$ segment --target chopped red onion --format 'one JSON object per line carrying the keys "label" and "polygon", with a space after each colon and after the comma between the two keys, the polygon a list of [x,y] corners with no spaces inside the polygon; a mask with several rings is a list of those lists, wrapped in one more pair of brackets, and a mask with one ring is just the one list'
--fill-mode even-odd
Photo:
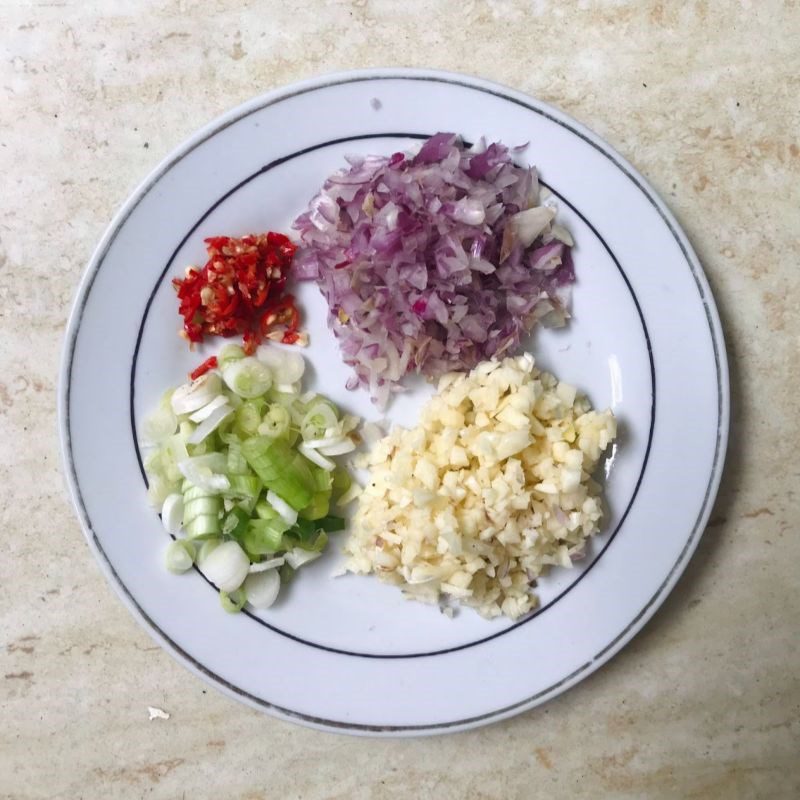
{"label": "chopped red onion", "polygon": [[302,241],[292,266],[297,279],[316,281],[329,304],[329,324],[339,340],[345,362],[356,374],[347,381],[347,387],[366,386],[379,406],[385,406],[391,392],[400,391],[403,375],[413,371],[434,379],[446,371],[471,369],[479,362],[513,351],[538,320],[550,325],[564,325],[570,285],[575,277],[567,233],[553,235],[553,210],[539,204],[539,183],[535,168],[515,165],[507,147],[497,142],[468,151],[454,133],[439,133],[424,142],[416,155],[348,157],[349,166],[332,175],[294,223]]}

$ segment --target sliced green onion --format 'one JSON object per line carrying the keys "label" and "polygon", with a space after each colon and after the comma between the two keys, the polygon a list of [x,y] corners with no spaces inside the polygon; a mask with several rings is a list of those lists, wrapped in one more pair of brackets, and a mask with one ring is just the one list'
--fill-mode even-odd
{"label": "sliced green onion", "polygon": [[188,440],[188,444],[198,444],[203,441],[220,426],[223,421],[234,413],[234,409],[226,402],[211,412],[211,414],[199,424]]}
{"label": "sliced green onion", "polygon": [[225,541],[213,550],[204,560],[202,566],[203,571],[207,578],[223,592],[230,594],[240,587],[248,573],[250,561],[247,555],[236,541]]}
{"label": "sliced green onion", "polygon": [[165,476],[155,473],[148,474],[148,488],[147,492],[148,500],[152,506],[159,508],[162,506],[167,496],[174,492],[177,486],[176,482],[168,480]]}
{"label": "sliced green onion", "polygon": [[297,520],[298,512],[284,500],[272,490],[268,490],[266,497],[267,501],[289,525],[293,525]]}
{"label": "sliced green onion", "polygon": [[289,410],[285,407],[277,403],[273,403],[268,408],[257,430],[259,434],[274,438],[284,437],[288,432],[291,422],[291,416]]}
{"label": "sliced green onion", "polygon": [[224,473],[227,465],[227,460],[223,454],[215,452],[208,454],[190,457],[179,462],[178,467],[182,475],[194,485],[210,492],[222,492],[229,488],[230,484],[229,480]]}
{"label": "sliced green onion", "polygon": [[220,590],[220,601],[224,610],[229,613],[239,613],[247,601],[247,597],[245,592],[241,587],[230,593]]}
{"label": "sliced green onion", "polygon": [[228,402],[226,395],[220,394],[207,404],[195,412],[189,415],[189,420],[195,423],[199,423],[208,418],[209,415],[215,410]]}
{"label": "sliced green onion", "polygon": [[224,492],[225,496],[237,498],[257,498],[261,490],[262,486],[261,482],[257,477],[250,475],[231,475],[229,478],[230,488]]}
{"label": "sliced green onion", "polygon": [[281,585],[285,585],[291,582],[295,574],[295,570],[286,562],[279,570]]}
{"label": "sliced green onion", "polygon": [[202,569],[205,559],[222,543],[222,539],[218,537],[205,539],[202,543],[197,554],[196,563]]}
{"label": "sliced green onion", "polygon": [[238,541],[242,540],[249,526],[250,519],[249,515],[242,509],[238,507],[233,507],[223,521],[221,530],[223,535],[228,536]]}
{"label": "sliced green onion", "polygon": [[328,429],[337,425],[338,419],[334,409],[329,402],[317,400],[305,414],[300,424],[300,428],[301,436],[305,441],[324,438]]}
{"label": "sliced green onion", "polygon": [[264,561],[251,564],[248,572],[251,574],[277,568],[283,565],[285,560],[283,556],[268,559]]}
{"label": "sliced green onion", "polygon": [[184,504],[183,496],[178,493],[172,493],[164,501],[161,511],[161,515],[162,523],[167,532],[171,534],[176,534],[180,531],[183,522]]}
{"label": "sliced green onion", "polygon": [[280,576],[275,568],[262,572],[250,573],[245,580],[243,589],[247,600],[254,608],[263,609],[270,607],[275,601],[278,595],[281,583]]}
{"label": "sliced green onion", "polygon": [[269,368],[278,381],[282,384],[294,384],[302,379],[305,369],[305,360],[299,353],[287,350],[283,350],[265,343],[256,350],[256,357]]}
{"label": "sliced green onion", "polygon": [[348,434],[358,426],[358,418],[341,414],[331,401],[310,391],[300,395],[305,362],[300,354],[271,345],[261,347],[256,358],[246,356],[238,345],[227,345],[218,356],[219,372],[212,372],[165,395],[147,433],[158,449],[145,461],[150,499],[160,510],[164,527],[174,535],[187,534],[170,548],[169,568],[184,572],[194,561],[220,590],[220,600],[227,611],[239,611],[246,602],[263,609],[274,603],[280,584],[289,581],[295,569],[317,557],[328,543],[328,534],[344,528],[343,518],[329,515],[332,498],[345,502],[361,490],[330,457],[351,452],[357,445]]}
{"label": "sliced green onion", "polygon": [[229,479],[232,484],[234,476],[243,475],[248,475],[250,471],[246,461],[241,451],[241,441],[233,434],[226,434],[225,438],[228,445],[227,460],[227,471]]}
{"label": "sliced green onion", "polygon": [[189,414],[198,410],[212,401],[222,390],[222,382],[216,373],[209,372],[192,382],[178,387],[174,391],[171,397],[171,405],[173,412],[177,415]]}
{"label": "sliced green onion", "polygon": [[312,471],[317,494],[321,492],[330,495],[332,490],[333,478],[333,473],[319,468],[314,468]]}
{"label": "sliced green onion", "polygon": [[165,475],[171,480],[180,481],[182,476],[178,467],[178,463],[189,456],[184,439],[180,433],[178,433],[169,438],[162,448],[163,462]]}
{"label": "sliced green onion", "polygon": [[307,550],[311,550],[320,553],[324,550],[328,543],[329,539],[327,532],[323,530],[318,530],[315,538],[306,543],[301,543],[300,548]]}
{"label": "sliced green onion", "polygon": [[356,481],[352,481],[350,488],[342,494],[336,502],[336,505],[343,508],[362,493],[362,488]]}
{"label": "sliced green onion", "polygon": [[186,525],[186,533],[188,538],[193,540],[220,535],[221,529],[220,520],[218,516],[205,515],[201,515],[194,518],[191,523]]}
{"label": "sliced green onion", "polygon": [[224,370],[229,363],[243,359],[245,355],[244,351],[241,346],[233,344],[224,345],[217,356],[217,363],[220,371]]}
{"label": "sliced green onion", "polygon": [[234,431],[242,440],[257,435],[259,426],[262,420],[262,410],[264,402],[259,398],[251,401],[244,402],[236,412],[234,427]]}
{"label": "sliced green onion", "polygon": [[332,474],[332,491],[335,496],[339,497],[349,490],[352,484],[352,480],[349,473],[345,469],[338,467]]}
{"label": "sliced green onion", "polygon": [[295,548],[285,553],[285,562],[295,570],[298,569],[305,564],[320,557],[321,553],[320,551],[305,550],[301,548]]}
{"label": "sliced green onion", "polygon": [[316,492],[310,504],[299,512],[299,516],[307,520],[317,520],[323,518],[329,513],[329,509],[331,493],[329,489],[325,491]]}
{"label": "sliced green onion", "polygon": [[349,453],[356,449],[356,445],[350,437],[342,437],[339,442],[317,448],[319,452],[325,456],[337,456]]}
{"label": "sliced green onion", "polygon": [[308,505],[313,495],[313,479],[308,464],[302,456],[294,452],[288,444],[281,440],[275,440],[261,436],[246,440],[242,446],[242,451],[250,466],[268,489],[272,490],[293,508],[298,510]]}
{"label": "sliced green onion", "polygon": [[194,545],[186,540],[172,540],[167,547],[165,557],[166,568],[171,572],[178,574],[185,572],[194,564],[196,552]]}
{"label": "sliced green onion", "polygon": [[332,471],[336,468],[336,464],[316,450],[309,448],[305,442],[302,442],[298,447],[298,451],[304,456],[321,468],[328,471]]}
{"label": "sliced green onion", "polygon": [[270,370],[258,360],[252,357],[246,357],[228,364],[223,371],[223,379],[230,389],[241,397],[248,399],[259,397],[269,390],[272,384],[272,375]]}
{"label": "sliced green onion", "polygon": [[145,445],[158,445],[163,443],[167,439],[174,434],[178,427],[178,419],[169,404],[162,404],[159,408],[148,417],[144,421],[141,429],[142,433],[142,443]]}
{"label": "sliced green onion", "polygon": [[342,531],[346,526],[345,518],[334,516],[327,516],[317,521],[317,526],[328,533]]}
{"label": "sliced green onion", "polygon": [[309,440],[306,442],[307,446],[313,449],[319,449],[340,443],[345,438],[341,435],[337,434],[332,436],[326,436],[322,438]]}
{"label": "sliced green onion", "polygon": [[279,518],[279,515],[275,509],[265,500],[259,500],[256,504],[254,511],[259,519],[268,520],[273,520]]}
{"label": "sliced green onion", "polygon": [[282,549],[283,536],[290,526],[279,517],[275,519],[261,519],[251,520],[243,539],[243,543],[248,553],[256,556],[275,553]]}

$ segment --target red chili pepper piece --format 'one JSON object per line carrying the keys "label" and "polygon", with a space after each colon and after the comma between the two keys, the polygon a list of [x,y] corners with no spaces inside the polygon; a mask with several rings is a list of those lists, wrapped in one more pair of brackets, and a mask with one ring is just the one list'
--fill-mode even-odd
{"label": "red chili pepper piece", "polygon": [[265,336],[281,325],[285,330],[283,336],[288,337],[298,329],[299,315],[292,296],[283,294],[296,247],[286,235],[274,232],[237,238],[219,236],[206,238],[208,261],[203,268],[190,267],[183,279],[177,278],[172,281],[179,299],[179,313],[184,320],[183,333],[190,342],[202,342],[205,335],[233,336],[242,335],[245,352],[252,353]]}
{"label": "red chili pepper piece", "polygon": [[212,356],[207,359],[189,374],[190,380],[195,380],[218,366],[218,361],[216,356]]}

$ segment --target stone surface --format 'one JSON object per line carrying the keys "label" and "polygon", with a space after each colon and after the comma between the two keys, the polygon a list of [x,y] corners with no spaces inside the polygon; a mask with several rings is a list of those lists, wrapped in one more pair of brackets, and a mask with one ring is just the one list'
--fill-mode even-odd
{"label": "stone surface", "polygon": [[[800,796],[800,682],[798,565],[798,374],[800,264],[800,7],[797,2],[608,0],[570,3],[540,0],[285,3],[224,0],[56,2],[7,0],[0,7],[0,512],[0,798],[223,797],[233,800],[408,797],[525,799],[538,796],[580,798],[791,798]],[[442,67],[495,79],[557,105],[597,131],[639,168],[671,206],[697,249],[717,298],[728,341],[733,389],[732,443],[719,500],[698,552],[675,591],[644,631],[606,667],[558,700],[518,718],[470,733],[425,740],[379,741],[322,734],[273,720],[223,697],[186,672],[153,643],[118,601],[94,564],[62,486],[56,425],[55,390],[64,327],[79,276],[110,216],[144,175],[189,133],[226,109],[268,89],[322,72],[370,65]],[[171,718],[149,721],[148,706],[163,708]]]}

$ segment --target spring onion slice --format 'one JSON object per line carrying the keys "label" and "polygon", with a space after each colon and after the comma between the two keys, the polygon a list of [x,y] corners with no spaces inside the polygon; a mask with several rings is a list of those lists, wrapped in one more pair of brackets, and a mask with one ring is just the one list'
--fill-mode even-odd
{"label": "spring onion slice", "polygon": [[233,344],[228,344],[223,346],[217,357],[217,362],[219,370],[224,370],[226,366],[234,361],[240,360],[246,356],[241,346]]}
{"label": "spring onion slice", "polygon": [[305,361],[301,354],[288,350],[284,350],[269,344],[263,344],[256,350],[256,357],[270,369],[276,377],[280,378],[281,384],[295,384],[301,380],[305,371]]}
{"label": "spring onion slice", "polygon": [[317,450],[308,447],[304,441],[298,447],[299,452],[315,464],[321,468],[328,471],[333,471],[336,467],[335,463],[323,455]]}
{"label": "spring onion slice", "polygon": [[312,439],[305,442],[307,447],[313,449],[319,449],[338,444],[343,441],[345,437],[341,435],[333,435],[331,436],[325,436],[324,438],[316,439]]}
{"label": "spring onion slice", "polygon": [[266,571],[251,573],[246,578],[244,584],[244,593],[248,602],[256,609],[264,609],[273,605],[279,593],[281,581],[278,571],[274,568]]}
{"label": "spring onion slice", "polygon": [[177,415],[189,414],[198,410],[212,401],[222,391],[222,382],[217,374],[213,372],[209,372],[192,382],[178,387],[173,392],[171,398],[171,405],[173,412]]}
{"label": "spring onion slice", "polygon": [[190,483],[208,492],[221,492],[229,488],[230,482],[224,473],[227,463],[225,456],[216,452],[182,459],[177,465],[180,472]]}
{"label": "spring onion slice", "polygon": [[228,403],[224,403],[213,411],[206,419],[201,422],[188,439],[188,444],[196,445],[202,442],[212,433],[232,414],[234,410]]}
{"label": "spring onion slice", "polygon": [[164,501],[161,511],[161,515],[162,523],[166,531],[171,534],[176,534],[180,531],[183,522],[184,508],[184,500],[182,495],[177,493],[171,493]]}
{"label": "spring onion slice", "polygon": [[278,438],[288,434],[291,423],[291,414],[287,408],[277,403],[273,403],[268,408],[257,430],[259,434],[273,438]]}
{"label": "spring onion slice", "polygon": [[183,540],[174,540],[169,543],[166,550],[165,557],[166,568],[171,572],[178,574],[185,572],[191,568],[195,561],[195,549],[193,543]]}
{"label": "spring onion slice", "polygon": [[318,558],[321,556],[321,552],[317,551],[306,550],[299,548],[294,548],[286,553],[285,558],[285,562],[290,565],[293,569],[297,569],[305,564]]}
{"label": "spring onion slice", "polygon": [[277,568],[283,565],[286,559],[282,556],[269,559],[264,561],[251,564],[248,572],[251,574]]}
{"label": "spring onion slice", "polygon": [[243,588],[239,588],[230,593],[221,590],[219,595],[221,604],[224,610],[229,613],[238,613],[244,606],[247,601],[247,595]]}
{"label": "spring onion slice", "polygon": [[325,456],[337,456],[346,454],[352,452],[356,449],[356,444],[350,437],[344,437],[338,442],[317,448],[319,452]]}
{"label": "spring onion slice", "polygon": [[251,438],[242,443],[242,452],[250,466],[266,487],[274,492],[293,508],[298,511],[307,505],[313,497],[313,479],[307,462],[286,443],[281,440],[274,440],[261,436]]}
{"label": "spring onion slice", "polygon": [[228,387],[236,394],[246,399],[259,397],[269,390],[272,384],[272,374],[269,368],[253,357],[246,357],[231,362],[223,369],[223,378]]}
{"label": "spring onion slice", "polygon": [[203,571],[207,578],[223,592],[230,594],[240,587],[249,571],[250,560],[240,545],[236,541],[229,540],[222,543],[208,554],[204,560],[202,566]]}
{"label": "spring onion slice", "polygon": [[142,443],[146,446],[153,446],[161,444],[175,433],[178,427],[178,420],[170,405],[162,403],[163,404],[145,420],[142,427]]}
{"label": "spring onion slice", "polygon": [[324,438],[328,436],[327,431],[332,428],[335,429],[339,421],[335,411],[329,402],[317,401],[311,407],[304,416],[300,425],[300,430],[302,438],[306,441],[316,439]]}
{"label": "spring onion slice", "polygon": [[228,399],[224,394],[220,394],[207,404],[195,412],[189,415],[189,420],[196,423],[199,423],[208,418],[213,411],[223,405],[228,404]]}
{"label": "spring onion slice", "polygon": [[293,525],[297,520],[298,512],[278,495],[273,490],[268,490],[266,497],[267,501],[289,525]]}
{"label": "spring onion slice", "polygon": [[203,541],[198,551],[196,561],[197,565],[202,569],[205,561],[210,554],[222,543],[222,539],[218,537],[212,537]]}
{"label": "spring onion slice", "polygon": [[342,507],[346,506],[353,500],[357,498],[363,491],[361,486],[356,481],[352,481],[350,488],[342,494],[336,502],[336,506]]}

